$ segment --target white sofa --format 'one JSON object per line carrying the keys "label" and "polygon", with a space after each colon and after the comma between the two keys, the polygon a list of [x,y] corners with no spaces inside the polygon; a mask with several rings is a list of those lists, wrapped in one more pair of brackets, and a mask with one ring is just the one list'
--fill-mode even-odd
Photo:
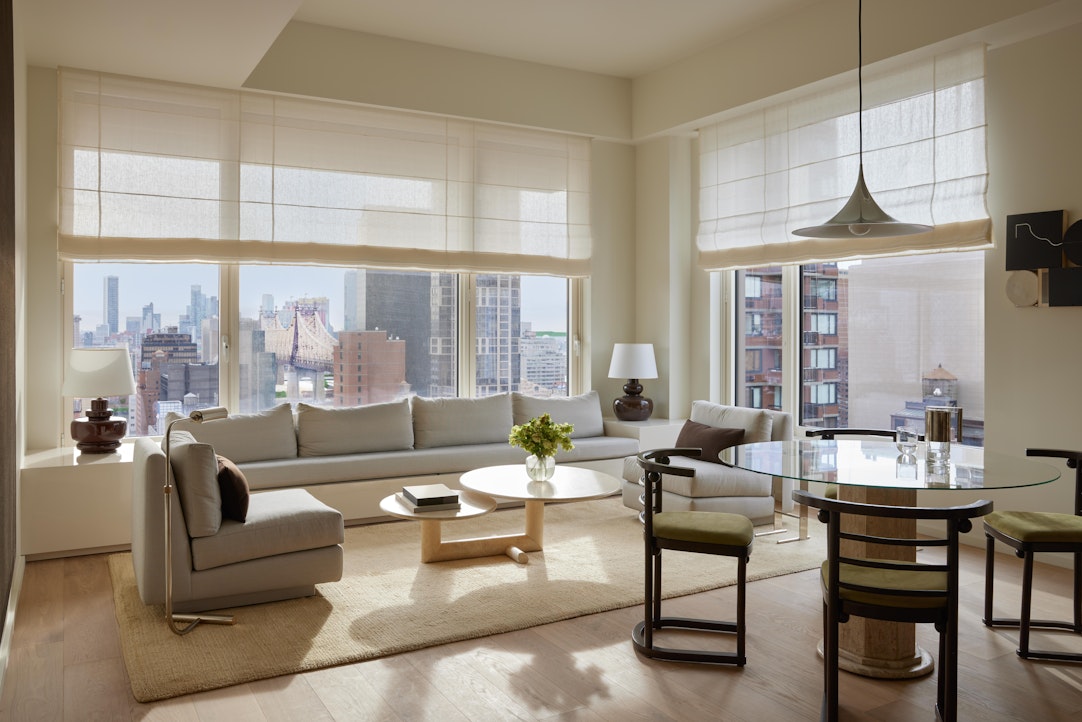
{"label": "white sofa", "polygon": [[[782,499],[787,498],[783,486],[770,476],[729,467],[712,461],[674,456],[672,464],[695,469],[694,477],[663,476],[663,508],[667,511],[722,511],[745,515],[756,525],[773,524],[775,509],[775,495]],[[743,429],[742,443],[788,440],[793,436],[792,416],[785,412],[720,405],[705,401],[693,401],[689,421],[720,429]],[[634,455],[623,459],[623,503],[630,508],[641,509],[641,471]]]}
{"label": "white sofa", "polygon": [[347,524],[387,518],[379,508],[379,500],[408,484],[443,483],[455,489],[462,472],[483,466],[522,463],[527,453],[507,443],[511,428],[545,412],[559,422],[573,423],[573,450],[558,452],[557,463],[590,467],[620,476],[624,457],[638,452],[637,440],[604,434],[600,400],[596,390],[571,398],[538,398],[516,393],[479,398],[412,399],[360,407],[334,408],[283,404],[265,412],[199,423],[183,419],[172,428],[190,432],[197,440],[211,444],[217,453],[232,460],[245,476],[252,491],[300,487],[343,514]]}

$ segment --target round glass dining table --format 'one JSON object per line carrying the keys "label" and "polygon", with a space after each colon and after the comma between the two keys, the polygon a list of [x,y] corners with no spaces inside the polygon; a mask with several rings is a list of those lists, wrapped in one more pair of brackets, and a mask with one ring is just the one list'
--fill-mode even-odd
{"label": "round glass dining table", "polygon": [[[894,441],[810,438],[745,444],[724,450],[719,457],[724,464],[797,482],[803,490],[810,484],[836,484],[841,499],[881,505],[915,506],[918,490],[974,490],[979,497],[994,500],[993,490],[1047,484],[1060,478],[1060,471],[1050,464],[1022,456],[1012,455],[951,443],[947,463],[929,464],[927,443],[917,443],[907,455]],[[911,678],[931,673],[933,666],[931,655],[916,646],[914,625],[854,617],[841,627],[839,664],[843,669],[866,676],[881,678]],[[800,506],[798,539],[808,539],[807,507]],[[782,484],[784,495],[793,484]],[[911,533],[917,533],[914,521]]]}
{"label": "round glass dining table", "polygon": [[892,441],[843,439],[831,440],[809,438],[747,444],[724,449],[719,458],[727,465],[797,481],[830,483],[849,486],[900,489],[980,490],[1033,486],[1052,482],[1060,478],[1060,471],[1050,464],[1022,456],[1010,455],[977,447],[951,444],[949,463],[933,466],[929,464],[927,442],[917,442],[912,455],[902,454],[898,444]]}

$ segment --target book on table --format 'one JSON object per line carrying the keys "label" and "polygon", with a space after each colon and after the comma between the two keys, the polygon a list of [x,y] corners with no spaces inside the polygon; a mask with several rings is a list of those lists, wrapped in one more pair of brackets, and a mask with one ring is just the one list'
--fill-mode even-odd
{"label": "book on table", "polygon": [[461,504],[457,500],[449,503],[433,504],[425,504],[421,505],[413,502],[402,492],[398,492],[395,496],[402,505],[413,512],[431,512],[461,509]]}
{"label": "book on table", "polygon": [[404,486],[402,490],[403,496],[415,505],[420,506],[458,504],[459,500],[458,492],[441,483],[424,485]]}

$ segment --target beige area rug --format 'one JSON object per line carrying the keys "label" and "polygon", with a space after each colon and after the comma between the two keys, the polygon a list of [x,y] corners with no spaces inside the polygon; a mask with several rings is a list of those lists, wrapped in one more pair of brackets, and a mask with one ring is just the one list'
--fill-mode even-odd
{"label": "beige area rug", "polygon": [[[145,606],[138,597],[129,553],[111,555],[109,562],[123,654],[135,699],[145,702],[281,675],[369,659],[440,644],[499,633],[642,603],[644,574],[641,527],[635,513],[615,498],[546,507],[545,551],[532,553],[526,566],[501,557],[426,564],[419,563],[419,523],[399,522],[347,528],[344,577],[340,582],[318,585],[318,596],[235,609],[236,626],[202,625],[183,638],[171,633],[164,622],[164,606]],[[734,584],[737,564],[730,558],[665,551],[664,596],[679,596]],[[769,535],[756,541],[748,569],[749,581],[813,568],[821,562],[825,547],[814,537],[806,542],[777,545]],[[522,532],[525,514],[521,507],[444,525],[444,538]]]}

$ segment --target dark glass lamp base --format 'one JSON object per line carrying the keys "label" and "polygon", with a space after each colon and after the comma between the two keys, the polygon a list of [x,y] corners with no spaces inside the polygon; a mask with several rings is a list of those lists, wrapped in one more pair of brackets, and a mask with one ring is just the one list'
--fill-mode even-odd
{"label": "dark glass lamp base", "polygon": [[644,421],[650,418],[653,410],[653,404],[652,399],[636,395],[627,395],[613,400],[613,408],[616,418],[622,421]]}
{"label": "dark glass lamp base", "polygon": [[119,447],[127,429],[127,420],[123,417],[111,417],[104,419],[81,418],[73,420],[71,424],[71,437],[81,452],[94,454],[115,452]]}

